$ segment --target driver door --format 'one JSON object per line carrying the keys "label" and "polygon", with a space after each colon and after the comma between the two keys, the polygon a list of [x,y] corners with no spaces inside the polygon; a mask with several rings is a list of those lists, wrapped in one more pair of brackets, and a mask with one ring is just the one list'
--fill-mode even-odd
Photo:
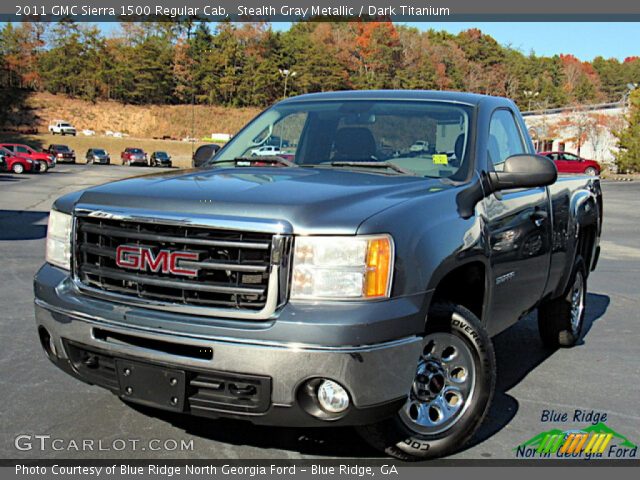
{"label": "driver door", "polygon": [[[492,194],[484,201],[489,238],[491,273],[491,295],[489,321],[490,332],[493,334],[503,330],[517,321],[521,314],[534,306],[541,297],[546,284],[550,261],[550,251],[551,221],[548,198],[546,187],[506,190]],[[492,116],[488,142],[488,158],[496,171],[500,171],[505,160],[511,155],[529,153],[521,130],[512,111],[504,108],[495,111]]]}

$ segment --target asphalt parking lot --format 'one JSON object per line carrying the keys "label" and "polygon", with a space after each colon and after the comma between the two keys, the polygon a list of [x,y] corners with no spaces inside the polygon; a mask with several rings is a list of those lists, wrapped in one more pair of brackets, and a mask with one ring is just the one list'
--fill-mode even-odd
{"label": "asphalt parking lot", "polygon": [[[158,170],[112,166],[60,165],[47,175],[15,175],[0,173],[0,388],[2,392],[0,457],[6,458],[139,458],[242,458],[377,457],[377,453],[366,446],[352,429],[294,429],[259,427],[244,422],[203,420],[129,407],[105,390],[80,383],[58,370],[47,360],[38,342],[33,315],[32,277],[43,261],[48,210],[55,199],[64,193],[132,175],[143,174]],[[640,243],[637,235],[640,218],[640,182],[604,182],[605,225],[599,269],[590,276],[586,331],[582,344],[570,350],[544,351],[538,337],[534,314],[495,338],[499,375],[495,399],[488,420],[469,446],[455,456],[462,458],[514,458],[514,447],[550,427],[567,428],[573,425],[543,424],[539,419],[544,408],[572,414],[577,409],[607,414],[607,425],[637,444],[640,440],[640,333],[638,310],[640,306]],[[15,437],[22,434],[45,435],[64,440],[61,452],[50,448],[21,451],[14,448]],[[151,439],[163,441],[193,441],[193,449],[156,452],[147,448]],[[80,442],[84,439],[101,440],[108,449],[81,452],[65,447],[71,439]],[[137,439],[135,451],[129,442],[123,451],[112,448],[115,439]]]}

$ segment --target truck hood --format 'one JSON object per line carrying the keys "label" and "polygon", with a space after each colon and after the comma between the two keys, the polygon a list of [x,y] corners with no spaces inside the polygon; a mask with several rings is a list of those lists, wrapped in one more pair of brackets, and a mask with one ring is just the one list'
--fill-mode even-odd
{"label": "truck hood", "polygon": [[91,188],[81,193],[76,202],[78,206],[110,210],[158,212],[183,216],[193,215],[222,218],[237,221],[249,220],[272,221],[286,225],[286,230],[296,233],[316,233],[355,234],[359,225],[370,216],[406,200],[450,188],[444,181],[419,177],[389,175],[320,168],[237,167],[193,170],[175,173],[146,175]]}

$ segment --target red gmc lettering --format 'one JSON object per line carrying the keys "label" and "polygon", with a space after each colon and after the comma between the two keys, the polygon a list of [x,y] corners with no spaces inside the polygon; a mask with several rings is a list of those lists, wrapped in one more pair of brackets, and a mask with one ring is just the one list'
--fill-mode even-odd
{"label": "red gmc lettering", "polygon": [[167,250],[161,250],[155,255],[151,248],[126,245],[116,247],[116,265],[122,268],[128,269],[154,272],[171,273],[175,275],[190,276],[197,276],[198,269],[186,268],[179,266],[179,260],[198,260],[198,254],[194,252],[188,252],[180,251],[174,252]]}
{"label": "red gmc lettering", "polygon": [[116,250],[116,263],[119,267],[138,270],[141,268],[140,263],[140,247],[122,246],[118,246]]}
{"label": "red gmc lettering", "polygon": [[193,252],[173,252],[170,257],[169,271],[174,274],[179,275],[192,276],[196,276],[198,272],[196,269],[182,268],[177,266],[178,260],[191,260],[198,261],[198,254]]}
{"label": "red gmc lettering", "polygon": [[141,251],[141,263],[140,270],[148,270],[155,273],[160,271],[163,273],[169,273],[170,270],[168,261],[170,252],[166,250],[160,250],[156,257],[151,250],[147,248],[143,248]]}

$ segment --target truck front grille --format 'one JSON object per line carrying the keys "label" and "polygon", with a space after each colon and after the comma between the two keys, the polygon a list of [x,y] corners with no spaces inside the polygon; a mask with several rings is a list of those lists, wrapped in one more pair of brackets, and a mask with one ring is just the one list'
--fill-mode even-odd
{"label": "truck front grille", "polygon": [[[95,290],[158,304],[173,304],[258,312],[265,308],[269,294],[269,278],[275,263],[283,257],[273,254],[273,234],[246,232],[201,227],[172,225],[86,216],[78,216],[76,220],[75,239],[74,274],[81,285]],[[195,259],[180,259],[180,267],[198,272],[190,275],[176,274],[163,268],[164,264],[156,264],[159,268],[124,268],[116,263],[117,248],[124,247],[141,247],[150,254],[151,263],[147,262],[146,266],[153,265],[161,252],[188,252],[196,255]]]}

